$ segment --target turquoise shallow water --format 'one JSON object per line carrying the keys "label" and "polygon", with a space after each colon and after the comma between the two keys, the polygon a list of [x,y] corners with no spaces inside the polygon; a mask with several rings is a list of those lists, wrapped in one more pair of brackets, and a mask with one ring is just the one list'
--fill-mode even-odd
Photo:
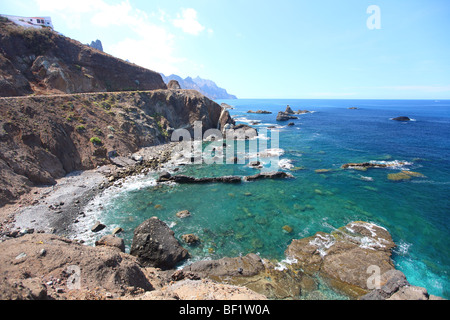
{"label": "turquoise shallow water", "polygon": [[[397,267],[405,273],[411,284],[428,288],[429,293],[450,298],[448,273],[450,264],[448,245],[450,238],[449,200],[450,168],[450,101],[324,100],[229,100],[221,101],[237,107],[231,113],[238,122],[260,121],[259,130],[272,125],[279,125],[279,146],[283,151],[281,162],[295,167],[284,170],[293,174],[296,179],[259,181],[232,185],[223,184],[154,186],[152,174],[132,182],[135,187],[112,193],[102,199],[101,219],[108,225],[124,227],[127,247],[131,244],[133,229],[147,218],[157,216],[171,226],[178,238],[187,233],[194,233],[200,237],[202,243],[195,247],[188,247],[193,260],[218,258],[256,252],[269,259],[283,259],[285,251],[292,239],[310,236],[319,231],[329,232],[352,221],[363,220],[378,224],[388,229],[397,245],[393,258]],[[243,175],[256,174],[258,170],[237,164],[233,165],[195,165],[183,167],[180,171],[184,174],[199,176]],[[402,166],[386,169],[370,169],[366,171],[340,170],[343,163],[368,161],[404,162]],[[316,111],[310,114],[300,115],[293,128],[275,121],[276,113],[284,110],[288,104],[295,110],[304,109]],[[388,181],[387,175],[402,170],[419,172],[426,176],[401,182]],[[192,217],[180,220],[174,215],[180,210],[190,210]],[[272,110],[270,115],[246,114],[248,110]],[[405,123],[389,120],[404,115],[416,120]],[[318,174],[316,169],[330,169],[328,173]],[[287,225],[294,229],[290,234],[282,228]],[[350,111],[348,107],[359,107]]]}

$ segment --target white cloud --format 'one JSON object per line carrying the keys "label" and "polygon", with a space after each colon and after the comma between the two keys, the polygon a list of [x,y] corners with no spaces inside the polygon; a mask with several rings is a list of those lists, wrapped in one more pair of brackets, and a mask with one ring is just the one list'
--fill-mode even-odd
{"label": "white cloud", "polygon": [[197,12],[196,10],[192,8],[187,8],[189,9],[182,9],[182,10],[181,14],[177,14],[177,19],[173,19],[173,25],[178,28],[181,28],[184,32],[189,34],[196,35],[200,34],[204,29],[205,31],[205,27],[198,22],[197,17]]}
{"label": "white cloud", "polygon": [[[130,35],[118,40],[114,43],[103,43],[105,50],[110,54],[149,69],[167,74],[179,72],[177,65],[187,60],[175,55],[174,50],[175,46],[174,41],[175,36],[169,31],[167,20],[168,14],[163,10],[147,13],[131,5],[129,0],[125,0],[111,5],[103,0],[81,0],[73,1],[51,0],[35,0],[39,6],[40,10],[50,12],[63,18],[69,28],[78,29],[85,28],[80,23],[82,18],[90,23],[89,27],[107,28],[118,25]],[[186,22],[196,18],[196,11],[194,16],[188,10]]]}

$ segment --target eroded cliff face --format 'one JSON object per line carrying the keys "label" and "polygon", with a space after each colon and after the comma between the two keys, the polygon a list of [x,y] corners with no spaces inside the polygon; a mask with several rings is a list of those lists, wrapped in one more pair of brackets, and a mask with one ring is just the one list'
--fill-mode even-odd
{"label": "eroded cliff face", "polygon": [[17,96],[33,94],[81,93],[88,92],[102,92],[163,89],[167,88],[160,74],[127,62],[82,44],[48,29],[25,29],[10,22],[0,21],[0,97]]}
{"label": "eroded cliff face", "polygon": [[110,163],[110,159],[116,156],[126,156],[144,147],[156,145],[169,141],[172,130],[183,128],[193,131],[194,121],[202,121],[203,131],[217,128],[233,122],[230,116],[223,115],[223,108],[196,91],[190,90],[156,90],[150,91],[102,93],[6,98],[0,98],[0,206],[30,190],[30,186],[42,184],[54,184],[56,179],[60,178],[73,171],[91,169],[97,166]]}

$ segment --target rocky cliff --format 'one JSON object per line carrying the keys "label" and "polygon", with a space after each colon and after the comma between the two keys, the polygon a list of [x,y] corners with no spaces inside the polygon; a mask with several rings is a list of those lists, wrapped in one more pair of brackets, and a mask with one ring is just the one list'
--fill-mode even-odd
{"label": "rocky cliff", "polygon": [[142,90],[167,89],[159,73],[154,72],[124,61],[63,36],[49,29],[28,29],[18,26],[11,22],[1,20],[0,25],[0,96],[19,96],[33,94],[48,94]]}
{"label": "rocky cliff", "polygon": [[3,205],[29,190],[32,185],[55,183],[55,179],[65,176],[69,172],[94,168],[99,165],[110,163],[116,156],[124,156],[137,151],[141,148],[160,144],[168,141],[172,130],[180,128],[192,129],[194,121],[201,121],[204,129],[219,128],[233,120],[219,105],[194,90],[155,90],[150,91],[106,93],[0,98],[0,205]]}

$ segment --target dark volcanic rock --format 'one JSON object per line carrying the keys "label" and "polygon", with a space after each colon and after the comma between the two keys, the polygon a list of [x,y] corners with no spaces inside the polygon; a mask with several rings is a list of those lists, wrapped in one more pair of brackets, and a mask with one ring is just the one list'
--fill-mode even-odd
{"label": "dark volcanic rock", "polygon": [[404,116],[400,116],[400,117],[393,118],[392,120],[399,121],[408,121],[412,120],[408,117]]}
{"label": "dark volcanic rock", "polygon": [[136,256],[141,264],[148,267],[155,267],[165,270],[173,268],[180,262],[189,257],[188,251],[182,247],[178,241],[174,236],[174,232],[163,222],[157,218],[153,217],[145,221],[135,229],[132,243],[130,251],[131,255]]}
{"label": "dark volcanic rock", "polygon": [[206,177],[198,178],[190,176],[183,175],[179,175],[173,176],[167,173],[163,173],[158,179],[157,182],[163,182],[170,181],[183,184],[184,183],[198,184],[207,183],[215,183],[219,182],[226,183],[241,183],[241,177],[237,176],[210,177]]}
{"label": "dark volcanic rock", "polygon": [[287,121],[293,119],[298,119],[298,117],[294,116],[291,115],[291,114],[284,112],[280,111],[277,116],[276,121]]}
{"label": "dark volcanic rock", "polygon": [[281,171],[277,172],[272,172],[264,173],[260,173],[250,176],[248,176],[244,177],[244,180],[247,181],[252,181],[260,179],[275,179],[288,178],[292,178],[293,176],[291,174]]}

